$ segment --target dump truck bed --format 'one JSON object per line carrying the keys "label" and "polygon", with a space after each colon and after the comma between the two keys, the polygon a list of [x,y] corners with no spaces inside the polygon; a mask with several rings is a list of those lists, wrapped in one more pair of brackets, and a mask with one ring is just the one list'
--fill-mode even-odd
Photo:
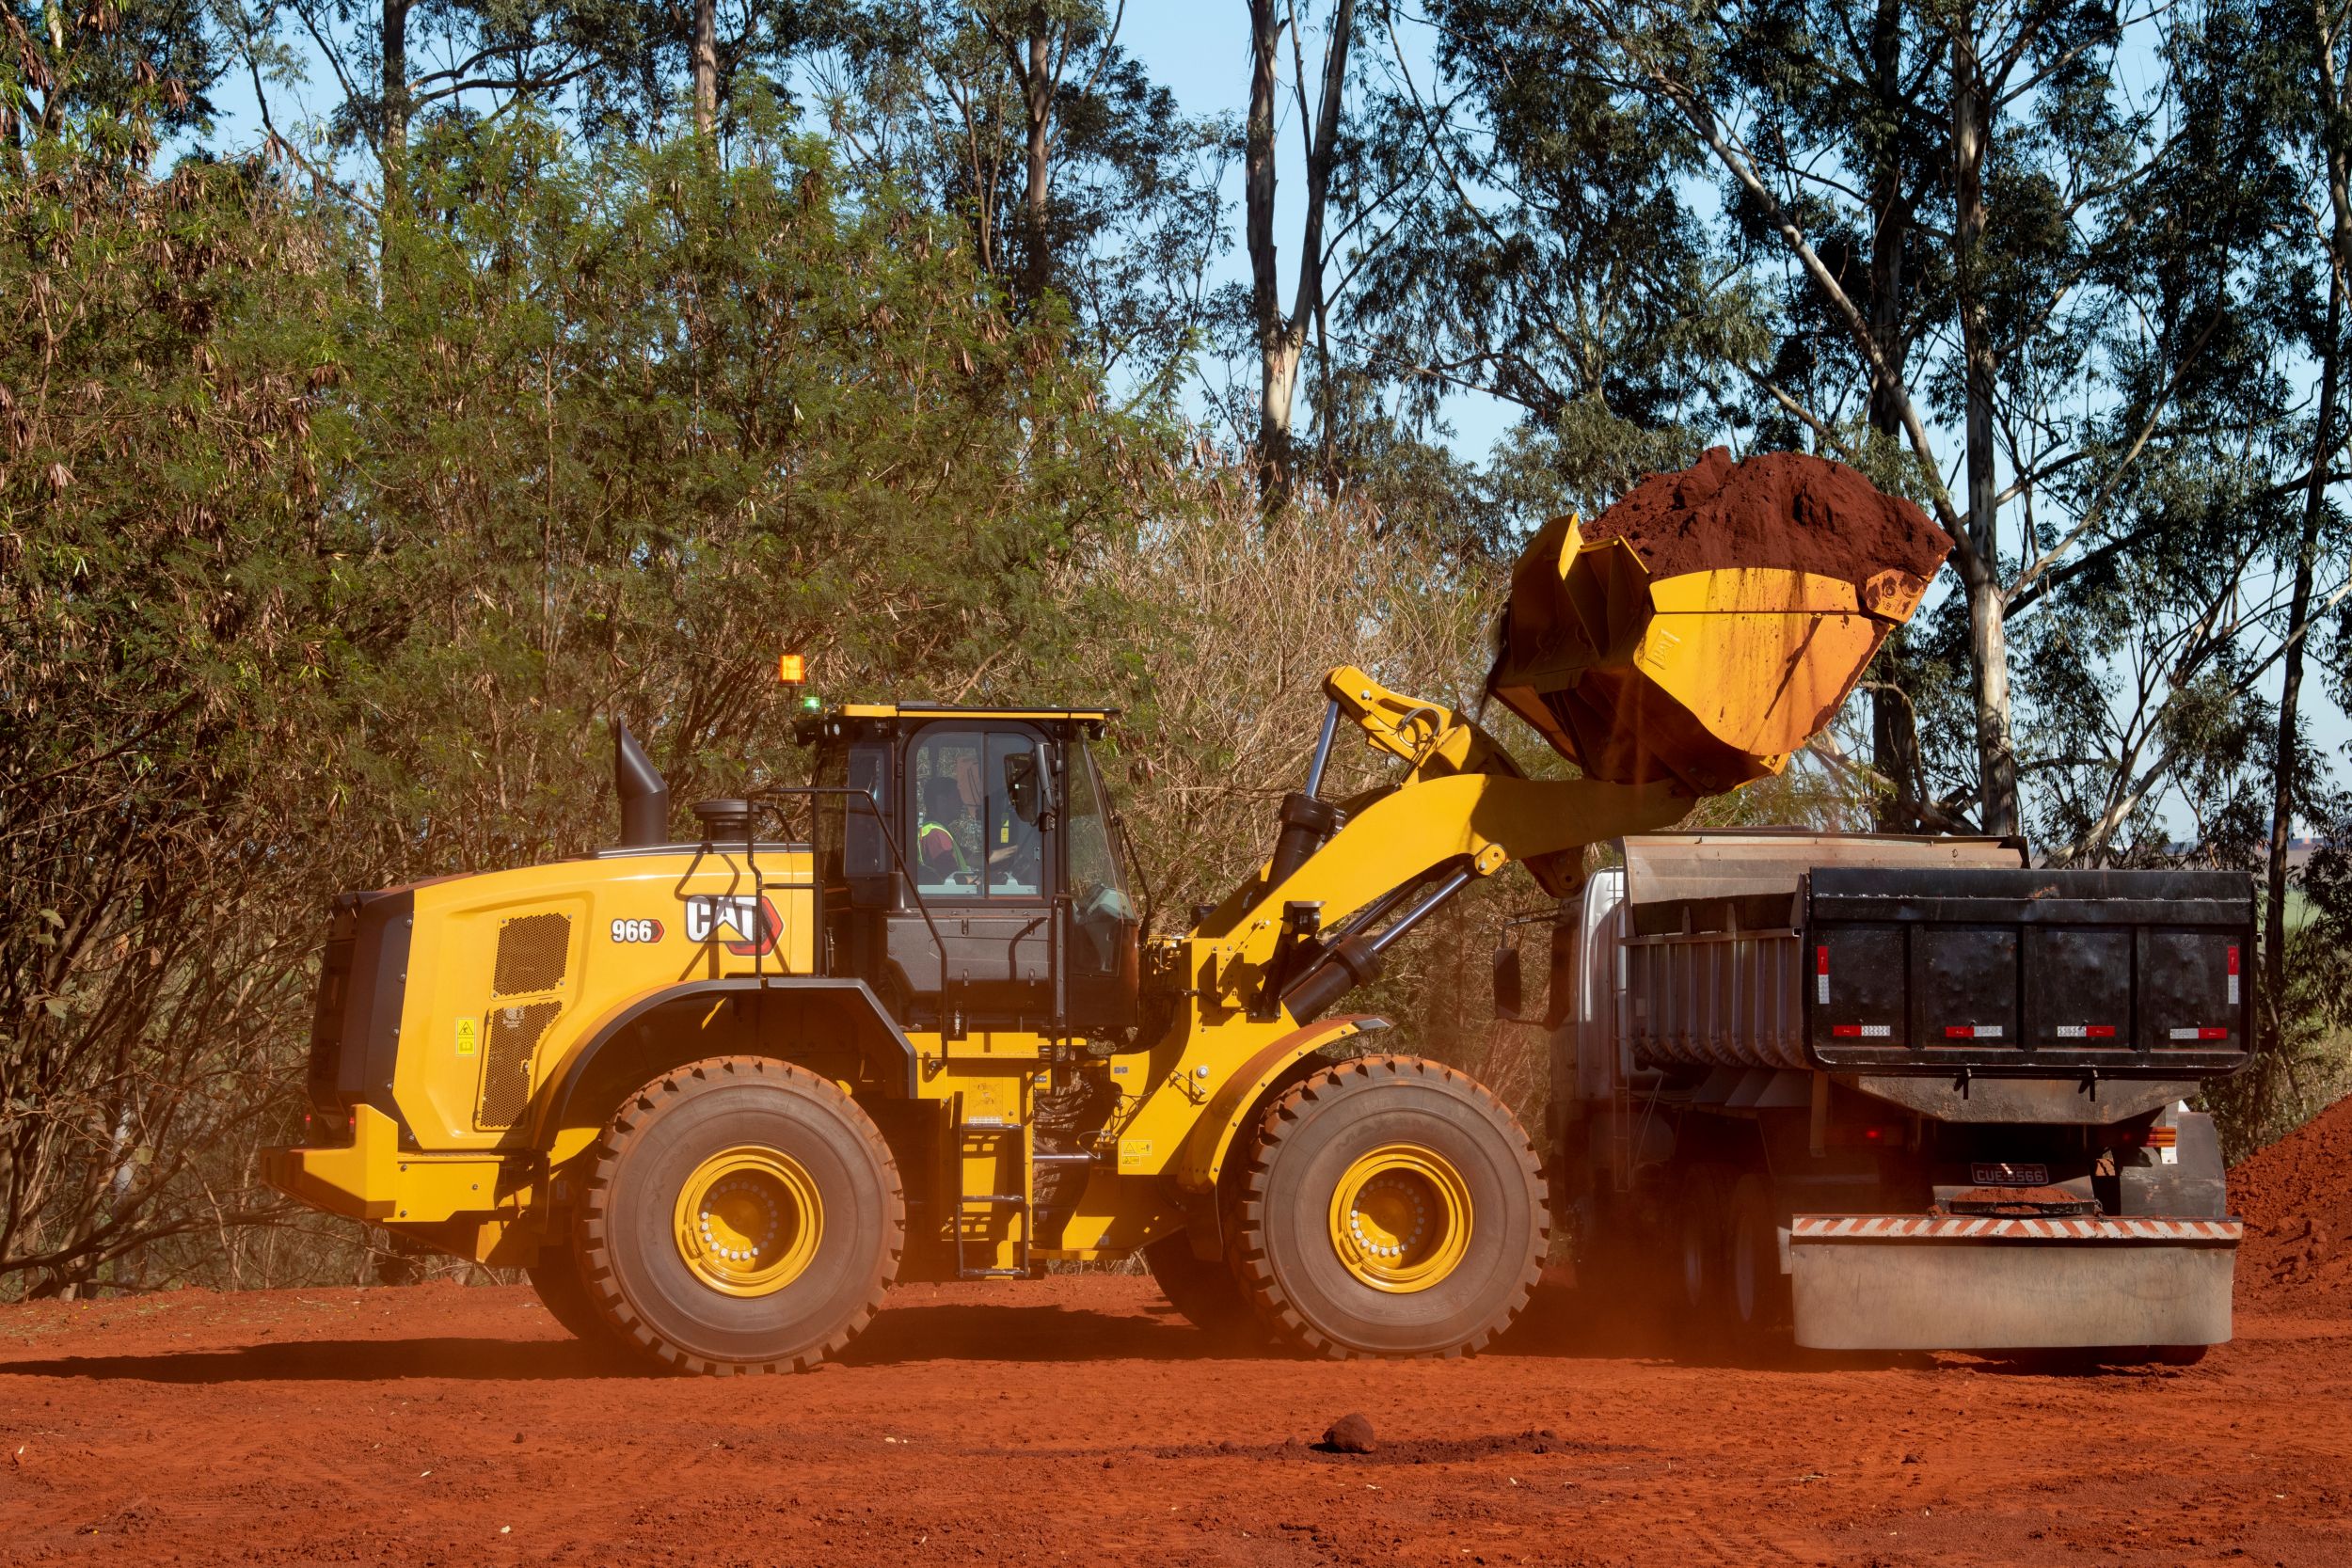
{"label": "dump truck bed", "polygon": [[2103,1077],[2179,1081],[2232,1072],[2247,1060],[2252,994],[2243,974],[2254,929],[2250,880],[2233,873],[1854,865],[1808,867],[1795,874],[1781,921],[1755,927],[1759,892],[1637,904],[1636,930],[1626,939],[1630,1042],[1638,1064],[1798,1069],[1934,1077]]}

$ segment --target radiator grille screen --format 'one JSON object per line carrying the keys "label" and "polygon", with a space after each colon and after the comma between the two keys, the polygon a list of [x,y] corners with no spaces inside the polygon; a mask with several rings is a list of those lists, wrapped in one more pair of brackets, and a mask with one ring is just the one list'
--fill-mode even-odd
{"label": "radiator grille screen", "polygon": [[532,1061],[539,1043],[560,1010],[561,1004],[551,1000],[491,1008],[485,1024],[486,1037],[476,1124],[480,1131],[512,1128],[527,1105],[532,1085]]}
{"label": "radiator grille screen", "polygon": [[570,917],[557,911],[511,918],[501,926],[492,993],[500,997],[534,994],[560,989],[566,973]]}

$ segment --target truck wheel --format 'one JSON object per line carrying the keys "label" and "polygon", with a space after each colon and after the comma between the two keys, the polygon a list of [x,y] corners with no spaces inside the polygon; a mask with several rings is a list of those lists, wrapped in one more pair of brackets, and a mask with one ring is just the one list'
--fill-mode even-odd
{"label": "truck wheel", "polygon": [[1673,1302],[1677,1323],[1686,1338],[1702,1338],[1716,1335],[1723,1321],[1726,1293],[1723,1171],[1713,1164],[1692,1164],[1684,1173],[1676,1203],[1677,1228],[1676,1271]]}
{"label": "truck wheel", "polygon": [[1733,1188],[1727,1221],[1728,1265],[1725,1281],[1729,1320],[1735,1340],[1743,1352],[1752,1355],[1776,1352],[1787,1343],[1792,1322],[1792,1303],[1788,1278],[1780,1271],[1777,1211],[1770,1179],[1756,1172],[1740,1175]]}
{"label": "truck wheel", "polygon": [[1507,1108],[1474,1080],[1439,1065],[1412,1057],[1384,1056],[1352,1060],[1310,1077],[1277,1099],[1263,1117],[1239,1181],[1231,1244],[1233,1269],[1262,1320],[1286,1342],[1322,1355],[1441,1356],[1475,1352],[1513,1320],[1535,1285],[1548,1243],[1549,1220],[1540,1166],[1525,1132]]}
{"label": "truck wheel", "polygon": [[1155,1283],[1178,1313],[1209,1337],[1220,1350],[1241,1351],[1263,1346],[1267,1337],[1248,1297],[1225,1260],[1203,1260],[1195,1256],[1189,1237],[1181,1231],[1150,1243],[1141,1253]]}
{"label": "truck wheel", "polygon": [[575,1224],[575,1243],[591,1301],[599,1314],[629,1343],[668,1368],[707,1373],[805,1370],[841,1350],[870,1320],[896,1274],[904,1241],[904,1203],[895,1162],[870,1118],[833,1082],[795,1066],[756,1057],[719,1057],[682,1067],[650,1083],[626,1101],[593,1156]]}

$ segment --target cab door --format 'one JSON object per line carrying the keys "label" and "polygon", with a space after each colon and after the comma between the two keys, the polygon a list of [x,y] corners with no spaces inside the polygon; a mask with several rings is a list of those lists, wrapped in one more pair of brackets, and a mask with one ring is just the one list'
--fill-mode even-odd
{"label": "cab door", "polygon": [[1067,978],[1068,1030],[1074,1036],[1102,1036],[1133,1027],[1137,1016],[1140,920],[1125,877],[1122,839],[1112,804],[1087,746],[1073,739],[1064,747],[1064,806],[1059,822],[1064,851],[1064,957]]}
{"label": "cab door", "polygon": [[1042,807],[1050,752],[1044,735],[1026,723],[946,720],[917,729],[905,742],[899,824],[914,896],[903,894],[887,918],[887,958],[893,978],[925,1013],[961,1013],[965,1028],[1046,1029],[1053,1008],[1053,903],[1058,861],[1052,815]]}

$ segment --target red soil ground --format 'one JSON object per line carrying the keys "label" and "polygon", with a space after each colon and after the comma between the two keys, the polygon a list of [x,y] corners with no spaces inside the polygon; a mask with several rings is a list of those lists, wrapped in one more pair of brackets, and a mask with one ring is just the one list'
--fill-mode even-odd
{"label": "red soil ground", "polygon": [[[0,1562],[732,1563],[801,1565],[946,1562],[1322,1563],[2255,1563],[2304,1568],[2352,1561],[2352,1296],[2249,1300],[2233,1343],[2195,1368],[2054,1376],[1958,1355],[1758,1370],[1675,1363],[1638,1330],[1582,1324],[1568,1294],[1549,1297],[1498,1351],[1465,1364],[1216,1360],[1140,1279],[1089,1276],[1009,1285],[902,1289],[844,1365],[799,1377],[715,1381],[605,1376],[522,1290],[453,1288],[176,1295],[0,1309]],[[1325,1454],[1311,1446],[1338,1415],[1366,1414],[1379,1444],[1366,1455]]]}

